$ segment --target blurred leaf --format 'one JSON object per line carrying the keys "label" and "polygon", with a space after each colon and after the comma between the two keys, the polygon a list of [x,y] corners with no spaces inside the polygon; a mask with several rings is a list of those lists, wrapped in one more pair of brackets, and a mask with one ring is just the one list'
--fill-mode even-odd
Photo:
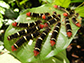
{"label": "blurred leaf", "polygon": [[50,3],[52,3],[54,1],[52,0],[46,0]]}
{"label": "blurred leaf", "polygon": [[3,23],[2,24],[2,19],[0,17],[0,29],[2,27]]}
{"label": "blurred leaf", "polygon": [[76,13],[79,13],[81,17],[84,17],[84,6],[80,7],[79,7],[75,9]]}
{"label": "blurred leaf", "polygon": [[1,40],[0,42],[0,46],[4,44]]}
{"label": "blurred leaf", "polygon": [[6,3],[4,1],[0,1],[0,6],[4,8],[9,9],[10,6]]}
{"label": "blurred leaf", "polygon": [[84,0],[71,0],[71,3],[79,2],[77,3],[81,2],[84,2]]}
{"label": "blurred leaf", "polygon": [[[63,21],[62,21],[64,16],[63,15],[63,11],[60,11],[52,7],[54,6],[51,4],[45,4],[47,5],[43,5],[39,7],[25,10],[23,13],[21,13],[17,19],[17,22],[22,22],[22,23],[35,21],[37,19],[33,18],[31,19],[33,20],[29,20],[25,19],[28,17],[26,17],[26,13],[30,11],[31,12],[42,13],[49,12],[51,14],[54,12],[52,11],[56,11],[58,15],[59,13],[61,16],[61,22],[62,24],[59,35],[58,36],[57,41],[55,46],[56,48],[55,47],[53,51],[50,45],[50,39],[51,35],[49,34],[44,41],[44,45],[43,43],[40,54],[37,58],[34,57],[34,53],[33,52],[36,40],[37,39],[34,39],[32,44],[30,45],[27,43],[26,43],[20,47],[17,51],[13,52],[11,51],[11,47],[20,37],[17,38],[10,41],[7,40],[7,37],[12,34],[17,32],[18,31],[22,30],[24,28],[15,27],[14,28],[11,24],[6,31],[4,38],[4,44],[7,49],[14,55],[22,62],[26,63],[27,62],[32,62],[42,60],[49,59],[49,58],[54,56],[55,55],[56,55],[62,51],[65,50],[72,40],[77,32],[79,28],[73,24],[71,19],[70,17],[70,22],[73,32],[72,30],[72,34],[73,34],[71,38],[68,38],[66,34],[65,25]],[[54,27],[54,25],[51,27],[53,29],[49,32],[52,32]],[[77,19],[80,19],[80,15],[79,18]],[[43,22],[45,22],[44,20]],[[42,31],[41,29],[40,31]],[[27,42],[29,42],[28,40]],[[59,59],[58,57],[57,59]]]}
{"label": "blurred leaf", "polygon": [[0,29],[2,27],[3,23],[2,24],[3,17],[1,13],[0,14]]}
{"label": "blurred leaf", "polygon": [[20,5],[26,4],[25,3],[29,0],[24,0],[20,2]]}
{"label": "blurred leaf", "polygon": [[0,8],[0,13],[3,14],[5,13],[5,9],[1,7]]}
{"label": "blurred leaf", "polygon": [[15,12],[11,9],[7,9],[5,13],[5,17],[6,16],[11,19],[13,18],[17,18],[19,14],[19,12]]}
{"label": "blurred leaf", "polygon": [[10,3],[14,2],[16,0],[4,0],[5,2]]}
{"label": "blurred leaf", "polygon": [[67,8],[71,2],[71,0],[55,0],[54,4],[59,5],[63,7]]}

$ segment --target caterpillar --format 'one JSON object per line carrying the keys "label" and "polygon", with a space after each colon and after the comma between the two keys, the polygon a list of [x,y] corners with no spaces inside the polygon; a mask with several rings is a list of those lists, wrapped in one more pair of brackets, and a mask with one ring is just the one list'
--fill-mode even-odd
{"label": "caterpillar", "polygon": [[48,28],[45,29],[40,36],[40,38],[39,36],[36,42],[35,47],[33,53],[34,51],[34,56],[37,56],[39,54],[41,47],[42,42],[44,39],[48,34],[50,30],[49,26]]}
{"label": "caterpillar", "polygon": [[51,14],[47,13],[37,13],[29,12],[25,14],[30,17],[30,16],[33,17],[42,17],[42,15],[46,15],[46,16]]}
{"label": "caterpillar", "polygon": [[41,23],[42,21],[41,20],[37,20],[37,21],[30,23],[18,23],[16,22],[12,23],[12,26],[14,26],[17,27],[15,26],[20,27],[32,27],[37,25]]}
{"label": "caterpillar", "polygon": [[66,17],[70,17],[76,12],[72,9],[68,8],[66,8],[56,5],[53,6],[53,7],[59,10],[61,10],[65,12],[65,13],[62,14]]}
{"label": "caterpillar", "polygon": [[81,27],[81,24],[75,19],[77,18],[79,14],[77,12],[76,15],[72,17],[72,21],[77,27]]}
{"label": "caterpillar", "polygon": [[65,17],[65,24],[67,35],[69,38],[72,36],[72,31],[71,26],[69,20],[69,18],[67,17]]}
{"label": "caterpillar", "polygon": [[58,36],[61,25],[60,21],[59,23],[58,21],[57,24],[56,24],[51,36],[50,41],[51,46],[54,46],[56,43],[57,36]]}
{"label": "caterpillar", "polygon": [[55,18],[51,19],[45,23],[45,27],[49,26],[57,22],[58,21],[60,21],[61,15],[59,15]]}
{"label": "caterpillar", "polygon": [[11,46],[12,50],[11,48],[12,51],[16,51],[21,45],[27,41],[29,41],[29,40],[34,38],[38,36],[39,34],[39,32],[37,30],[36,32],[29,34],[25,36],[24,36],[18,40],[18,41],[14,43],[15,44]]}
{"label": "caterpillar", "polygon": [[42,28],[45,26],[41,24],[37,26],[35,26],[29,29],[25,29],[20,31],[8,36],[7,39],[10,40],[14,38],[16,38],[22,35],[23,35],[34,32],[34,31],[42,29]]}

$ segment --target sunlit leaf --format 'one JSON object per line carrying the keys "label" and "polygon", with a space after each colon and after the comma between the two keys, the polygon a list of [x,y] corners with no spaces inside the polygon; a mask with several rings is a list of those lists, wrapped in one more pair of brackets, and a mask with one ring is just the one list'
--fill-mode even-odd
{"label": "sunlit leaf", "polygon": [[[72,34],[73,34],[71,38],[68,38],[66,34],[65,25],[63,19],[63,12],[58,10],[52,7],[54,6],[51,4],[45,4],[47,5],[43,5],[39,7],[25,10],[24,12],[20,14],[16,21],[19,22],[24,22],[22,23],[27,22],[31,22],[36,20],[36,18],[33,19],[32,17],[32,20],[27,20],[26,17],[27,19],[26,14],[26,13],[30,11],[31,12],[41,13],[48,12],[51,14],[52,14],[54,10],[55,12],[56,10],[57,14],[61,14],[61,23],[62,23],[59,35],[58,36],[57,41],[55,46],[56,48],[55,47],[53,51],[50,45],[50,39],[51,35],[49,33],[48,35],[44,41],[44,45],[43,43],[40,54],[37,58],[35,56],[34,58],[34,53],[33,52],[36,41],[37,38],[32,41],[34,42],[30,45],[28,45],[28,43],[29,41],[22,46],[16,51],[12,52],[11,50],[11,46],[19,39],[19,37],[10,41],[7,40],[7,37],[12,34],[17,32],[18,31],[23,29],[24,28],[14,27],[11,25],[7,28],[4,38],[4,44],[7,49],[8,50],[22,62],[26,63],[27,62],[32,62],[42,60],[49,59],[49,58],[54,56],[55,55],[56,55],[67,48],[67,47],[70,43],[77,32],[79,28],[73,24],[71,19],[70,17],[70,22],[72,29]],[[50,32],[51,33],[53,29],[54,27],[54,25],[51,27],[52,29]],[[79,18],[81,17],[77,18],[77,19],[81,19]],[[41,20],[43,21],[42,18]],[[57,57],[56,59],[58,59]]]}
{"label": "sunlit leaf", "polygon": [[68,7],[71,1],[72,0],[55,0],[54,4],[59,5],[66,8]]}
{"label": "sunlit leaf", "polygon": [[[6,62],[11,63],[21,63],[21,62],[14,58],[14,57],[7,53],[0,55],[0,63],[8,63]],[[5,61],[4,62],[4,60],[5,60]]]}
{"label": "sunlit leaf", "polygon": [[80,14],[81,17],[84,17],[84,6],[76,8],[76,10],[75,11]]}

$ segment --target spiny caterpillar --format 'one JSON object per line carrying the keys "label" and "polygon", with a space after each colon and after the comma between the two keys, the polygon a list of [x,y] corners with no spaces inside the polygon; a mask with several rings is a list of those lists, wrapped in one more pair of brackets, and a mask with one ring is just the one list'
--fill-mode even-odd
{"label": "spiny caterpillar", "polygon": [[49,32],[50,30],[49,26],[48,28],[44,30],[40,36],[40,38],[39,36],[36,42],[35,47],[33,53],[34,51],[34,56],[37,56],[39,53],[41,49],[41,46],[42,42],[45,38]]}
{"label": "spiny caterpillar", "polygon": [[60,21],[59,23],[58,21],[57,24],[56,24],[51,36],[50,42],[51,46],[54,46],[56,43],[57,36],[58,36],[61,25]]}
{"label": "spiny caterpillar", "polygon": [[43,27],[40,23],[40,25],[27,29],[22,30],[17,32],[13,34],[8,36],[8,38],[7,36],[8,40],[12,40],[11,39],[19,37],[19,36],[28,34],[33,32],[37,30],[37,31],[43,28]]}
{"label": "spiny caterpillar", "polygon": [[69,20],[69,18],[67,17],[65,17],[65,24],[67,35],[69,37],[73,36],[72,35],[72,31],[71,26]]}
{"label": "spiny caterpillar", "polygon": [[[60,22],[61,18],[61,15],[56,13],[57,12],[53,12],[53,13],[51,16],[50,13],[39,13],[27,12],[26,15],[28,17],[35,17],[40,18],[45,20],[45,23],[44,23],[40,20],[34,21],[36,22],[28,23],[20,23],[16,22],[12,23],[12,26],[15,27],[24,27],[25,28],[26,26],[26,29],[24,29],[13,34],[8,36],[7,39],[8,37],[8,41],[9,40],[22,36],[21,38],[12,45],[12,51],[16,51],[18,48],[22,46],[22,44],[23,44],[31,39],[38,37],[36,41],[35,48],[34,46],[34,50],[33,53],[34,51],[34,56],[36,56],[40,53],[42,45],[42,41],[45,39],[48,34],[50,30],[51,25],[56,24],[52,32],[52,34],[50,40],[51,47],[56,45],[57,37],[59,35],[60,29],[62,25],[61,24],[61,20]],[[65,8],[60,6],[54,5],[54,9],[55,7],[56,9],[64,11],[63,15],[65,19],[65,25],[67,37],[69,37],[69,39],[72,35],[72,30],[69,20],[69,18],[71,18],[74,24],[79,27],[82,25],[76,20],[78,16],[78,13],[75,13],[75,11],[70,9],[71,8]],[[44,32],[43,30],[41,34],[40,30],[44,28]]]}
{"label": "spiny caterpillar", "polygon": [[42,21],[41,20],[37,20],[37,21],[30,23],[18,23],[16,22],[12,23],[13,26],[18,27],[32,27],[37,25],[41,23]]}

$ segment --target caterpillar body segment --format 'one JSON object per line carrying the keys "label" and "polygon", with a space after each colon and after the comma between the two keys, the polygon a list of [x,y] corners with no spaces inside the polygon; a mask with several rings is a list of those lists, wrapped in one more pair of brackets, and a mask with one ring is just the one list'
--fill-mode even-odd
{"label": "caterpillar body segment", "polygon": [[16,42],[14,43],[16,44],[12,45],[12,51],[16,51],[18,48],[22,46],[22,44],[23,44],[31,39],[35,38],[36,37],[40,34],[38,31],[35,32],[31,34],[27,34],[29,35],[24,36],[21,38]]}
{"label": "caterpillar body segment", "polygon": [[61,24],[60,22],[56,22],[58,23],[56,24],[51,36],[50,42],[51,46],[54,46],[56,44],[56,40],[60,30]]}
{"label": "caterpillar body segment", "polygon": [[41,20],[37,20],[37,21],[30,23],[18,23],[16,22],[12,23],[12,26],[17,27],[32,27],[37,25],[41,23],[42,21]]}
{"label": "caterpillar body segment", "polygon": [[58,21],[60,21],[61,17],[59,14],[58,17],[51,19],[45,23],[45,27],[49,26],[57,22]]}
{"label": "caterpillar body segment", "polygon": [[56,18],[57,17],[57,13],[55,12],[54,11],[53,15],[45,16],[47,15],[42,15],[42,18],[46,20],[51,20],[49,19]]}
{"label": "caterpillar body segment", "polygon": [[37,56],[39,53],[41,49],[41,46],[42,42],[48,34],[50,30],[49,26],[48,28],[44,30],[40,36],[40,38],[39,36],[36,42],[35,47],[33,53],[34,51],[34,56]]}
{"label": "caterpillar body segment", "polygon": [[43,26],[45,25],[40,24],[40,25],[27,29],[22,30],[13,34],[8,36],[7,39],[10,40],[14,38],[20,37],[21,35],[25,35],[29,33],[31,33],[37,30],[37,31],[45,27]]}
{"label": "caterpillar body segment", "polygon": [[69,18],[67,17],[65,17],[65,24],[67,35],[69,37],[73,36],[72,35],[72,31],[71,26],[69,20]]}

